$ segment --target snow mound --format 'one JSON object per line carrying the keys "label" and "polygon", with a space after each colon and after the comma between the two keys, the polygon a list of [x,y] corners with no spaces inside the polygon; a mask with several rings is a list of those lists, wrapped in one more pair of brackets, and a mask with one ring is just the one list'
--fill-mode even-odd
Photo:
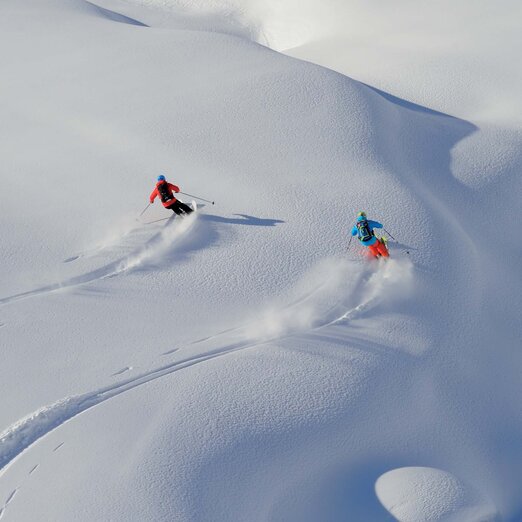
{"label": "snow mound", "polygon": [[375,487],[378,498],[394,517],[401,522],[493,522],[501,520],[499,515],[489,499],[475,489],[458,479],[450,473],[438,469],[426,467],[404,467],[387,472],[378,479]]}

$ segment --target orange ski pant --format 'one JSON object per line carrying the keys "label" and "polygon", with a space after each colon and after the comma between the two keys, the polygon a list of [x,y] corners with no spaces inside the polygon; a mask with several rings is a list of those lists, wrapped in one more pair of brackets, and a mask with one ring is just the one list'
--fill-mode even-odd
{"label": "orange ski pant", "polygon": [[374,257],[378,257],[379,254],[383,257],[389,257],[389,254],[387,249],[385,245],[379,240],[377,240],[377,242],[372,245],[368,247],[370,251]]}

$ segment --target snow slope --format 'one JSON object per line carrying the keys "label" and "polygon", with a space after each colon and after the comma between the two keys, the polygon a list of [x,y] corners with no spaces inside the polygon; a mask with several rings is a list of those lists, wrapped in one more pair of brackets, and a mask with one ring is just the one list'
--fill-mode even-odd
{"label": "snow slope", "polygon": [[[335,71],[276,52],[282,50],[313,61],[313,51],[336,60],[339,45],[325,51],[322,30],[337,40],[343,23],[325,25],[317,3],[233,2],[99,1],[100,7],[82,0],[5,0],[0,6],[0,45],[3,68],[0,130],[2,202],[0,305],[2,352],[0,462],[0,518],[7,520],[359,521],[400,520],[520,520],[522,452],[520,321],[520,168],[522,164],[518,115],[488,103],[495,90],[513,92],[521,85],[515,72],[505,80],[489,76],[487,94],[479,90],[462,113],[452,109],[451,65],[467,57],[448,47],[438,79],[447,88],[409,96],[403,89],[415,77],[419,88],[427,76],[408,72],[386,93],[388,57],[359,51],[358,64],[367,59],[369,75],[363,84]],[[144,224],[136,220],[160,172],[189,192],[216,201],[188,220],[173,219]],[[382,222],[395,238],[389,263],[368,263],[355,245],[347,252],[348,229],[360,209]],[[358,12],[380,25],[389,14],[386,9],[358,7]],[[153,222],[169,215],[157,204],[142,217]],[[474,37],[495,20],[472,26],[453,24]],[[488,56],[474,75],[495,74]],[[520,37],[509,31],[490,54],[501,48]],[[519,8],[506,2],[506,9],[495,11],[504,21]],[[506,63],[514,64],[514,52],[502,55]],[[288,20],[298,13],[297,30]],[[404,0],[393,17],[409,6]],[[424,32],[414,42],[430,41]],[[418,60],[428,52],[419,45]]]}

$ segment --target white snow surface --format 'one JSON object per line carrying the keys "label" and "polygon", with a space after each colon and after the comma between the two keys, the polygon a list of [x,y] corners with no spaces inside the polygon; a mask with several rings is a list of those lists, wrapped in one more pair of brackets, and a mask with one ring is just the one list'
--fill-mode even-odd
{"label": "white snow surface", "polygon": [[[5,0],[0,4],[1,112],[0,343],[2,348],[0,430],[0,520],[11,521],[355,522],[456,520],[473,522],[522,520],[522,356],[521,199],[522,137],[520,4],[514,0],[438,3],[293,0]],[[173,219],[157,202],[137,220],[160,173],[189,193],[205,198],[195,216]],[[389,261],[368,261],[354,241],[347,250],[351,226],[361,209],[391,232]]]}

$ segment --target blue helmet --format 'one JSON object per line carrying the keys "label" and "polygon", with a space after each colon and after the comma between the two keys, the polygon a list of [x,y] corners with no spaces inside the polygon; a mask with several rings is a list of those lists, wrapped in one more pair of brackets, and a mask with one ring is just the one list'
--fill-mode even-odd
{"label": "blue helmet", "polygon": [[157,181],[165,181],[165,179],[166,179],[164,175],[159,175],[157,179]]}
{"label": "blue helmet", "polygon": [[363,216],[361,215],[357,217],[357,222],[359,222],[366,221],[366,216]]}

